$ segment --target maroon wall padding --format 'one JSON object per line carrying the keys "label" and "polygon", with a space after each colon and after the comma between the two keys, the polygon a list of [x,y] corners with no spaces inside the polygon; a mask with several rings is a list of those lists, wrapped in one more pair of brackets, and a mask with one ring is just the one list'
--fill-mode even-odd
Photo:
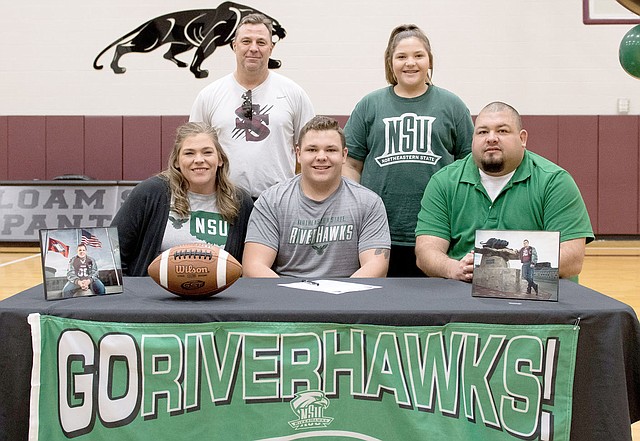
{"label": "maroon wall padding", "polygon": [[85,161],[84,174],[98,180],[122,180],[123,172],[123,116],[84,116],[85,138]]}
{"label": "maroon wall padding", "polygon": [[537,116],[522,116],[523,126],[528,134],[527,149],[540,155],[556,163],[558,158],[558,116]]}
{"label": "maroon wall padding", "polygon": [[7,135],[8,127],[8,117],[4,116],[0,116],[0,180],[7,180],[8,178],[8,133]]}
{"label": "maroon wall padding", "polygon": [[162,169],[161,160],[161,116],[125,116],[123,119],[123,174],[122,178],[125,180],[143,180],[155,174]]}
{"label": "maroon wall padding", "polygon": [[161,141],[162,145],[161,152],[161,168],[157,171],[164,170],[167,166],[168,158],[173,148],[175,140],[177,127],[189,121],[187,116],[163,116],[161,120]]}
{"label": "maroon wall padding", "polygon": [[559,119],[558,141],[559,147],[558,164],[571,174],[579,187],[588,210],[593,228],[598,226],[598,182],[599,178],[598,165],[598,116],[564,116]]}
{"label": "maroon wall padding", "polygon": [[45,134],[46,126],[44,116],[8,116],[8,169],[7,178],[10,180],[19,180],[46,179],[46,138]]}
{"label": "maroon wall padding", "polygon": [[84,142],[84,118],[81,116],[47,116],[45,120],[46,122],[46,130],[45,134],[46,142],[46,179],[53,179],[58,176],[66,174],[71,174],[80,175],[84,174],[84,157],[85,153]]}
{"label": "maroon wall padding", "polygon": [[599,116],[598,146],[599,173],[598,188],[598,218],[597,231],[601,234],[638,234],[639,173],[638,160],[638,116]]}
{"label": "maroon wall padding", "polygon": [[326,115],[328,116],[337,120],[337,121],[343,129],[349,117],[349,115]]}
{"label": "maroon wall padding", "polygon": [[[175,128],[189,119],[186,115],[165,116],[0,116],[0,180],[14,180],[49,179],[62,174],[73,173],[84,174],[99,180],[142,180],[164,169],[175,138]],[[640,170],[639,159],[640,117],[623,115],[601,116],[556,116],[524,115],[523,123],[529,134],[528,148],[559,164],[570,172],[578,184],[587,205],[596,235],[640,235],[638,216],[640,208]],[[332,115],[343,127],[349,115]]]}

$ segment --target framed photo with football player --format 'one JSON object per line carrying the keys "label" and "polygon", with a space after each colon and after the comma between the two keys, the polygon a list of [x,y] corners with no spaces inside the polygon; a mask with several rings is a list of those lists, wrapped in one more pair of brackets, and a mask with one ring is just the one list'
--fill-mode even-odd
{"label": "framed photo with football player", "polygon": [[81,228],[46,229],[40,230],[40,240],[45,299],[50,300],[123,293],[123,286],[122,267],[120,257],[118,233],[116,227],[87,227]]}
{"label": "framed photo with football player", "polygon": [[552,301],[558,301],[559,257],[560,233],[556,231],[485,230],[477,230],[474,251],[474,268],[472,286],[472,297],[492,297],[510,299]]}

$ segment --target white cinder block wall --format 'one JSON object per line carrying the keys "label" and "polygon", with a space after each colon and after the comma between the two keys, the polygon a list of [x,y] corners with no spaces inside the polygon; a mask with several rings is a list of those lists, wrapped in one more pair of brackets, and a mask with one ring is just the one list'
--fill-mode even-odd
{"label": "white cinder block wall", "polygon": [[[618,62],[619,43],[632,25],[583,25],[581,0],[400,0],[396,1],[366,0],[247,0],[242,2],[277,18],[289,34],[275,47],[274,56],[284,62],[280,71],[306,88],[319,114],[348,115],[357,101],[369,91],[384,86],[383,53],[390,30],[400,23],[414,23],[423,28],[431,40],[435,58],[435,83],[458,94],[475,115],[485,103],[497,99],[509,102],[526,115],[616,115],[618,98],[630,99],[630,114],[640,114],[640,80],[627,75]],[[169,12],[190,9],[214,8],[220,1],[191,0],[187,1],[150,0],[133,2],[126,0],[4,1],[0,7],[0,38],[3,54],[0,60],[0,115],[187,115],[196,93],[208,83],[234,69],[234,55],[228,47],[219,48],[202,66],[211,72],[208,79],[197,79],[186,69],[180,69],[162,57],[168,45],[146,54],[127,54],[120,60],[127,73],[116,76],[109,67],[113,51],[109,51],[100,61],[106,66],[102,71],[93,70],[93,60],[102,49],[146,21]],[[178,56],[189,64],[193,51]]]}

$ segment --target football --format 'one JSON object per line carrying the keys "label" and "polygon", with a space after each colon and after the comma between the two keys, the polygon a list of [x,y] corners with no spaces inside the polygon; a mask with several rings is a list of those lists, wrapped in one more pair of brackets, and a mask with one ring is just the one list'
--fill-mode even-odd
{"label": "football", "polygon": [[174,294],[184,297],[199,298],[211,296],[218,293],[233,284],[242,274],[242,266],[235,258],[223,249],[219,247],[202,243],[195,243],[176,246],[165,251],[155,258],[148,267],[149,276],[162,287]]}

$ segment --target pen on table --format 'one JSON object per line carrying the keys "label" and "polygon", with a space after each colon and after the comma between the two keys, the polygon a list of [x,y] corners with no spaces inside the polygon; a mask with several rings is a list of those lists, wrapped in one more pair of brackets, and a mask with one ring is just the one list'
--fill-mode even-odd
{"label": "pen on table", "polygon": [[303,283],[306,283],[311,284],[317,286],[319,286],[319,284],[320,283],[309,280],[302,280]]}

